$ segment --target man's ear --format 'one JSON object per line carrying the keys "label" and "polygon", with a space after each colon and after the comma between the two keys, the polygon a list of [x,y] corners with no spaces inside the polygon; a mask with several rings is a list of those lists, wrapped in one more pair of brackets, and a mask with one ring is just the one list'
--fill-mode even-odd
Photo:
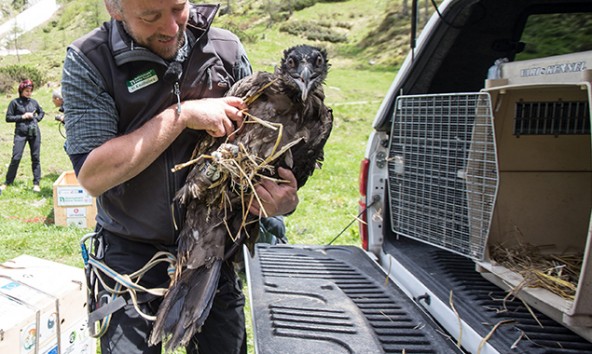
{"label": "man's ear", "polygon": [[104,0],[105,5],[108,12],[112,18],[118,21],[122,21],[121,7],[115,2],[119,0]]}

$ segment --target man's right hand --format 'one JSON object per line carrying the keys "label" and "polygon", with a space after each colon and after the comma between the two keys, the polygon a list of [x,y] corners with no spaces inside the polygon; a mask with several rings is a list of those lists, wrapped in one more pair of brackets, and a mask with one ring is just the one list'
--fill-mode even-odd
{"label": "man's right hand", "polygon": [[237,97],[224,97],[222,98],[211,98],[186,101],[182,103],[181,117],[183,118],[187,127],[191,129],[200,130],[204,130],[210,135],[216,137],[221,137],[230,135],[236,130],[236,126],[241,126],[244,117],[242,111],[246,109],[247,107],[243,100]]}

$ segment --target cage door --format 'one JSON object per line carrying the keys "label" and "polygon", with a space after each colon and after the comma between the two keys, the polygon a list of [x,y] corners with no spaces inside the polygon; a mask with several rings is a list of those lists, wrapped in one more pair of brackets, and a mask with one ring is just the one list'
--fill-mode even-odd
{"label": "cage door", "polygon": [[498,170],[491,100],[488,93],[465,93],[409,96],[401,96],[397,99],[393,120],[388,162],[392,229],[396,234],[419,240],[478,260],[483,259],[498,187]]}

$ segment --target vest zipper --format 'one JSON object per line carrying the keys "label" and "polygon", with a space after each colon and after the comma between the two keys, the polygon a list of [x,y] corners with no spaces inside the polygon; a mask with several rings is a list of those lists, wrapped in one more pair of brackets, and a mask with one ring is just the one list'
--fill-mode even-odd
{"label": "vest zipper", "polygon": [[181,113],[181,107],[180,92],[180,88],[179,83],[177,80],[174,85],[174,94],[176,95],[177,99],[177,114],[180,115]]}
{"label": "vest zipper", "polygon": [[[170,209],[171,207],[172,231],[173,238],[172,243],[176,243],[181,226],[177,223],[183,222],[180,211],[177,207],[177,204],[174,199],[176,192],[179,186],[177,186],[177,180],[174,175],[170,171],[170,167],[173,166],[175,153],[172,151],[175,147],[171,146],[165,153],[165,166],[167,166],[167,181],[169,193],[168,200],[171,200]],[[177,115],[181,115],[181,96],[180,85],[181,75],[179,75],[175,81],[173,87],[173,93],[176,97],[177,101]]]}
{"label": "vest zipper", "polygon": [[168,240],[168,244],[174,244],[178,236],[179,228],[180,226],[176,224],[181,221],[179,217],[179,211],[174,200],[176,187],[176,179],[170,170],[171,162],[175,160],[173,158],[174,154],[170,151],[166,151],[164,156],[165,164],[167,168],[165,172],[167,189],[167,200],[170,200],[170,210],[171,220],[170,224],[171,229],[169,233],[173,238]]}

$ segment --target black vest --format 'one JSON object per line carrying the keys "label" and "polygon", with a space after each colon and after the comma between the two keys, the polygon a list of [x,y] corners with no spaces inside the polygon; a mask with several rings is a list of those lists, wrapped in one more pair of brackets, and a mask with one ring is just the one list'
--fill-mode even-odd
{"label": "black vest", "polygon": [[[184,210],[173,204],[174,195],[184,183],[189,168],[174,173],[170,171],[174,165],[188,161],[197,141],[206,133],[187,129],[155,161],[136,177],[107,191],[97,198],[97,223],[112,233],[132,240],[169,245],[174,244],[184,219]],[[112,20],[75,42],[69,47],[79,52],[96,70],[103,78],[107,91],[114,100],[119,114],[119,133],[123,135],[136,129],[164,109],[177,102],[177,97],[173,91],[174,83],[163,79],[169,63],[147,49],[135,47],[120,22]],[[239,39],[229,31],[209,27],[219,6],[212,5],[192,6],[187,31],[189,40],[194,42],[188,57],[182,64],[183,72],[179,80],[181,100],[222,96],[236,80],[237,67],[241,53]]]}

